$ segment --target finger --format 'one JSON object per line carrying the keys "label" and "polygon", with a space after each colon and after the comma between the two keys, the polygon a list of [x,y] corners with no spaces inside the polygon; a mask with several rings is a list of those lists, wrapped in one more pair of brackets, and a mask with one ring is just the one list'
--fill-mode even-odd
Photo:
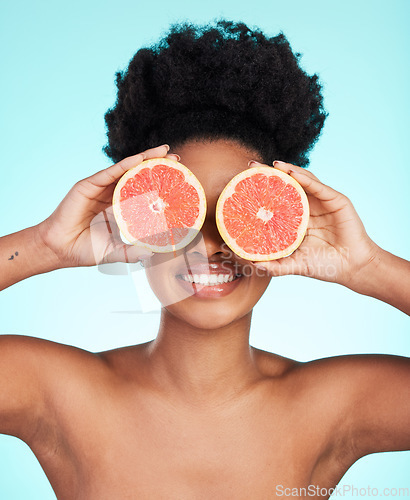
{"label": "finger", "polygon": [[178,162],[181,160],[180,156],[178,154],[172,153],[171,154],[167,154],[166,157],[167,158],[169,158]]}
{"label": "finger", "polygon": [[287,174],[291,175],[302,186],[306,193],[311,195],[315,197],[319,200],[323,202],[331,202],[343,195],[341,193],[333,189],[329,186],[324,184],[315,178],[312,177],[305,172],[302,172],[290,169]]}
{"label": "finger", "polygon": [[143,160],[159,157],[164,157],[169,150],[169,145],[163,145],[158,147],[149,149],[136,155],[128,157],[113,165],[105,169],[100,171],[84,180],[98,187],[107,187],[115,182],[128,170],[140,164]]}
{"label": "finger", "polygon": [[274,277],[289,275],[298,275],[302,274],[303,270],[301,264],[296,262],[293,256],[283,257],[283,258],[271,261],[265,261],[251,262],[256,268],[258,272],[266,273]]}
{"label": "finger", "polygon": [[98,231],[101,236],[104,231],[104,237],[107,239],[112,237],[115,240],[121,240],[120,231],[114,216],[113,210],[113,206],[111,205],[104,209],[95,216],[90,223],[90,227],[91,231]]}
{"label": "finger", "polygon": [[134,263],[145,260],[149,258],[154,255],[152,251],[144,247],[134,246],[136,245],[119,244],[114,247],[110,253],[104,256],[104,262],[107,263],[121,262],[128,263]]}
{"label": "finger", "polygon": [[98,213],[92,220],[90,224],[90,234],[92,247],[95,261],[97,264],[118,262],[126,262],[131,263],[136,262],[141,259],[153,255],[152,251],[146,247],[127,244],[121,240],[120,232],[114,217],[112,206]]}
{"label": "finger", "polygon": [[319,181],[319,180],[312,172],[307,170],[304,168],[288,163],[276,160],[273,163],[274,168],[276,168],[288,174],[291,170],[296,172],[303,173],[310,177]]}

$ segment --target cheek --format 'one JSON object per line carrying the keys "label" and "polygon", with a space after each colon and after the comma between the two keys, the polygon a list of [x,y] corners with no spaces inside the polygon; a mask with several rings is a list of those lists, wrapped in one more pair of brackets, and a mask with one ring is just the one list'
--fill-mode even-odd
{"label": "cheek", "polygon": [[252,307],[254,307],[266,290],[272,278],[263,271],[252,266],[252,273],[249,277],[248,298],[250,303],[252,303]]}
{"label": "cheek", "polygon": [[253,277],[254,281],[258,284],[258,286],[264,287],[266,288],[270,282],[272,278],[267,272],[255,267],[253,267]]}
{"label": "cheek", "polygon": [[163,306],[167,306],[181,301],[192,295],[187,292],[176,283],[175,274],[175,267],[182,257],[175,257],[171,254],[157,254],[151,258],[145,269],[147,279],[152,290]]}
{"label": "cheek", "polygon": [[240,273],[244,275],[247,279],[248,294],[249,292],[253,296],[258,294],[261,296],[264,292],[269,284],[272,278],[267,272],[262,270],[243,260],[241,262]]}

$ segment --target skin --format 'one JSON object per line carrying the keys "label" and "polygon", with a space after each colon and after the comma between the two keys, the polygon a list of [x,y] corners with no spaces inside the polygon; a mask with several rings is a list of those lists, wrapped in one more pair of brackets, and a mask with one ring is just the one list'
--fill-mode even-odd
{"label": "skin", "polygon": [[[217,299],[191,296],[175,302],[173,273],[182,254],[214,262],[226,260],[243,267],[244,262],[230,253],[216,229],[214,214],[217,198],[228,181],[258,157],[256,152],[228,140],[211,142],[189,142],[177,148],[181,160],[199,179],[207,195],[208,210],[200,242],[194,242],[175,258],[153,255],[141,257],[141,251],[134,248],[127,258],[144,260],[153,290],[164,300],[159,331],[153,342],[96,353],[32,337],[4,335],[0,338],[0,432],[22,438],[35,453],[59,499],[107,500],[114,498],[199,498],[264,499],[278,497],[282,488],[334,487],[349,467],[359,458],[369,453],[410,449],[410,361],[404,357],[372,355],[343,356],[301,363],[248,345],[252,309],[266,289],[272,276],[293,273],[336,282],[384,301],[408,314],[410,310],[410,263],[386,252],[370,240],[350,201],[299,167],[287,164],[274,164],[300,181],[308,195],[311,211],[307,237],[293,256],[273,262],[257,264],[231,294]],[[89,265],[124,259],[123,244],[113,227],[110,233],[97,217],[104,210],[109,214],[110,197],[121,174],[148,157],[171,156],[163,146],[129,158],[76,184],[52,215],[39,225],[0,239],[3,288],[32,275],[63,267]],[[10,262],[7,258],[18,249],[18,255]],[[328,498],[322,494],[311,498]]]}

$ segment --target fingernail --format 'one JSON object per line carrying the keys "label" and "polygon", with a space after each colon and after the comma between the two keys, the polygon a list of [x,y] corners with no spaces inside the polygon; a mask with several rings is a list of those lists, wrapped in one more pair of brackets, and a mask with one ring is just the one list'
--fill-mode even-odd
{"label": "fingernail", "polygon": [[168,152],[170,148],[171,147],[167,144],[164,144],[161,146],[165,146],[167,149]]}
{"label": "fingernail", "polygon": [[171,154],[177,158],[177,161],[180,161],[181,159],[179,155],[174,153]]}
{"label": "fingernail", "polygon": [[261,163],[257,161],[253,160],[250,160],[248,163],[248,167],[251,167],[252,164],[261,165]]}
{"label": "fingernail", "polygon": [[277,164],[285,164],[285,162],[277,160],[276,159],[273,163],[273,167],[274,166]]}

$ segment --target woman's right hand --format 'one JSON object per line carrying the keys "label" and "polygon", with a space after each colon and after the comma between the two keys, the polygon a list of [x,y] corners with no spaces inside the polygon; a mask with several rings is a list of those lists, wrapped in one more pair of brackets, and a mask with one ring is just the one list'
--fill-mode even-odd
{"label": "woman's right hand", "polygon": [[150,254],[149,250],[131,245],[124,244],[120,237],[120,233],[112,213],[112,198],[115,187],[121,176],[131,168],[150,158],[165,157],[173,159],[179,159],[176,155],[168,154],[169,146],[163,145],[127,158],[76,183],[51,215],[37,226],[40,237],[45,246],[54,252],[58,259],[61,267],[67,267],[90,266],[110,262],[137,262],[140,256]]}

